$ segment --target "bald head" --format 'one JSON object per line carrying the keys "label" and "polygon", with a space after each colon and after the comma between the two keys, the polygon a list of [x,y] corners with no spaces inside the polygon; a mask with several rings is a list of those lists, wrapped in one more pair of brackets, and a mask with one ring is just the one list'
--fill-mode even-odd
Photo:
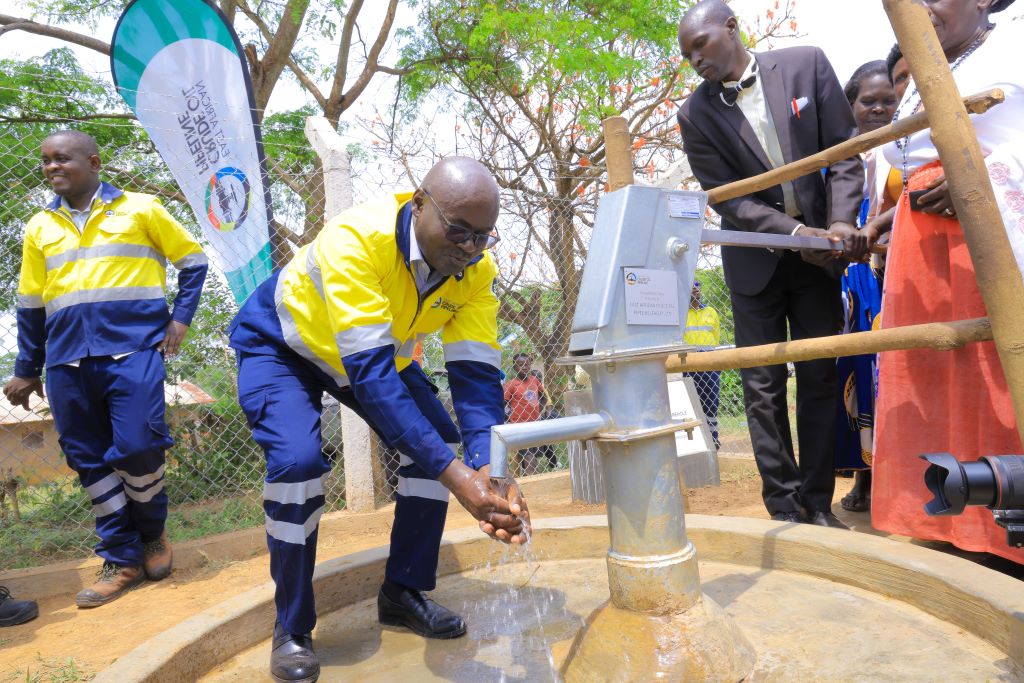
{"label": "bald head", "polygon": [[678,38],[683,57],[703,79],[711,81],[725,81],[738,79],[749,61],[749,57],[743,44],[737,20],[731,8],[722,0],[702,0],[687,11],[679,23]]}
{"label": "bald head", "polygon": [[90,135],[81,131],[68,129],[55,132],[48,136],[43,142],[60,139],[64,141],[73,149],[82,153],[87,157],[95,156],[99,156],[99,149],[96,140]]}
{"label": "bald head", "polygon": [[684,15],[680,23],[680,30],[684,24],[711,22],[719,25],[723,25],[731,18],[735,19],[735,14],[728,4],[722,0],[702,0],[690,8]]}
{"label": "bald head", "polygon": [[490,171],[480,162],[469,157],[455,156],[443,158],[432,167],[422,181],[421,186],[445,208],[453,209],[467,205],[483,209],[490,207],[495,219],[488,222],[492,226],[497,218],[499,203],[499,193],[497,185]]}
{"label": "bald head", "polygon": [[497,185],[490,171],[479,161],[466,157],[446,157],[434,165],[427,174],[413,196],[414,232],[423,256],[432,269],[444,275],[454,275],[461,271],[484,250],[484,237],[494,232],[499,210],[499,193]]}

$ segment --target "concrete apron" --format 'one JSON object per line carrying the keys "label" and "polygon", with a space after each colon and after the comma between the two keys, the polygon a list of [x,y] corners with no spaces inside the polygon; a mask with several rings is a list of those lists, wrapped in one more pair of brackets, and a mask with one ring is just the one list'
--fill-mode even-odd
{"label": "concrete apron", "polygon": [[[753,519],[688,515],[688,536],[699,550],[700,560],[804,574],[854,587],[907,603],[990,643],[1019,667],[1024,668],[1024,597],[1017,580],[962,559],[934,551],[863,534],[806,525],[786,524]],[[236,654],[269,638],[274,619],[273,584],[269,582],[186,620],[140,646],[94,678],[98,682],[121,683],[125,681],[172,682],[197,679]],[[314,579],[319,614],[324,615],[376,596],[389,548],[385,546],[330,560],[318,566]],[[536,523],[533,552],[544,560],[603,559],[608,543],[607,521],[604,516],[549,519]],[[475,529],[464,529],[447,534],[441,550],[439,576],[475,570],[496,562],[501,549]]]}

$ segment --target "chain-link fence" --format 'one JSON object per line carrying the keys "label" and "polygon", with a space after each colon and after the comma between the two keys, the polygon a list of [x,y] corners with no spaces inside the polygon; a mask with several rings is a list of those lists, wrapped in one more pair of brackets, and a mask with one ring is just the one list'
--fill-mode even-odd
{"label": "chain-link fence", "polygon": [[[42,59],[7,64],[22,69],[20,87],[0,88],[0,182],[5,189],[0,199],[0,381],[10,379],[17,350],[15,304],[24,224],[52,195],[39,170],[40,142],[55,129],[77,128],[97,137],[105,163],[103,177],[117,186],[158,195],[174,216],[201,238],[190,208],[143,130],[137,125],[103,76],[84,74],[65,51],[56,51]],[[564,392],[587,385],[584,372],[554,362],[564,356],[594,215],[603,183],[596,182],[586,193],[571,188],[555,195],[506,190],[502,196],[501,241],[493,251],[501,273],[495,290],[500,300],[499,335],[510,420],[556,417],[564,413]],[[167,360],[167,419],[176,443],[167,453],[166,485],[170,501],[169,535],[175,542],[263,524],[261,497],[264,463],[237,402],[235,357],[226,342],[225,329],[238,309],[222,275],[211,270],[198,312],[180,356]],[[0,402],[0,570],[88,556],[95,541],[91,503],[64,460],[47,403],[34,397],[29,411]],[[323,224],[326,212],[322,166],[303,135],[304,117],[315,112],[302,109],[264,118],[263,133],[271,179],[273,210],[285,256]],[[715,403],[722,450],[749,452],[738,373],[725,371],[718,380],[717,402],[712,401],[713,384],[696,382],[710,404]],[[342,419],[337,403],[325,396],[322,430],[325,452],[336,464],[326,486],[328,512],[347,506]],[[731,309],[716,249],[702,251],[698,269],[703,305],[718,312],[721,333],[715,345],[733,344]],[[514,474],[527,475],[568,468],[568,447],[561,445],[518,453],[512,460]],[[371,181],[388,159],[355,149],[353,174],[364,176],[355,193],[357,201],[393,188]],[[431,336],[423,342],[421,364],[437,386],[440,398],[451,408],[440,340]],[[394,496],[399,455],[383,447],[376,449],[377,502]],[[168,298],[173,300],[176,274],[168,279]],[[587,172],[600,179],[603,170],[596,162]],[[553,186],[560,186],[558,171],[550,170]],[[644,181],[657,182],[649,170]]]}

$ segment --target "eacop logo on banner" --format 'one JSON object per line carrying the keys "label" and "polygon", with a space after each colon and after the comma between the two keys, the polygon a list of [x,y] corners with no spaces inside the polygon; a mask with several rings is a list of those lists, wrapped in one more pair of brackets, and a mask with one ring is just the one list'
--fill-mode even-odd
{"label": "eacop logo on banner", "polygon": [[272,272],[269,233],[271,215],[260,131],[256,123],[251,84],[238,39],[219,10],[203,0],[134,0],[123,12],[113,36],[111,58],[115,84],[155,144],[193,209],[210,246],[209,258],[225,275],[239,304]]}

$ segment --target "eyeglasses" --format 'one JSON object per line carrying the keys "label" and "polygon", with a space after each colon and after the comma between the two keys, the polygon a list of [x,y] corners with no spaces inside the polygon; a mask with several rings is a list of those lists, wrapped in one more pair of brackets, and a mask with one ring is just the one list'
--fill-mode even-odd
{"label": "eyeglasses", "polygon": [[479,250],[485,250],[494,246],[501,239],[494,226],[486,232],[478,232],[466,227],[451,223],[446,217],[430,193],[426,189],[421,188],[433,205],[446,229],[445,238],[456,244],[463,244],[471,239],[474,247]]}

